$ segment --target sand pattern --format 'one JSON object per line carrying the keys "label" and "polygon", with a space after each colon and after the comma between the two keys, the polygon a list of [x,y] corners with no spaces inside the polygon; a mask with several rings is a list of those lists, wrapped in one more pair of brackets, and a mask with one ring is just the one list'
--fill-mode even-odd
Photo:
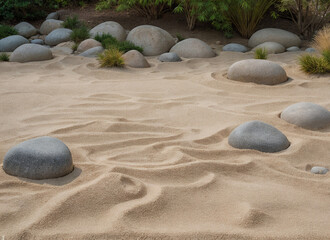
{"label": "sand pattern", "polygon": [[[307,169],[313,166],[330,167],[330,129],[312,131],[290,124],[279,118],[280,113],[288,106],[298,102],[313,102],[330,109],[329,75],[310,77],[300,72],[296,63],[297,53],[284,53],[280,55],[270,55],[269,60],[279,63],[286,71],[290,80],[282,84],[271,86],[243,83],[227,79],[226,74],[230,65],[239,60],[253,58],[252,53],[223,52],[219,56],[209,59],[193,59],[175,63],[160,63],[155,56],[147,58],[152,67],[145,69],[99,69],[96,59],[58,55],[50,61],[27,63],[0,63],[0,113],[0,160],[14,144],[39,136],[51,136],[60,139],[70,148],[75,168],[72,173],[62,178],[37,181],[17,178],[0,171],[0,236],[4,235],[8,239],[26,238],[47,239],[246,239],[330,239],[330,175],[311,174]],[[274,126],[287,136],[291,144],[289,148],[277,153],[263,153],[258,151],[235,149],[228,144],[228,137],[231,131],[241,124],[253,120],[259,120]]]}

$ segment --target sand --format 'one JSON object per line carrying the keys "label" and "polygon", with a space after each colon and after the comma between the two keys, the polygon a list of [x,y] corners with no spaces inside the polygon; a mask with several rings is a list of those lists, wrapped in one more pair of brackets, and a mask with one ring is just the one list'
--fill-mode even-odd
{"label": "sand", "polygon": [[[231,81],[225,77],[230,65],[236,61],[253,57],[251,53],[235,53],[223,52],[218,57],[209,59],[187,59],[180,63],[160,63],[156,57],[148,57],[152,67],[145,69],[100,69],[96,60],[81,57],[58,55],[51,61],[27,63],[0,63],[0,164],[9,148],[25,140],[45,135],[55,137],[65,142],[72,152],[75,170],[64,178],[36,181],[9,176],[0,170],[0,238],[7,239],[307,239],[330,239],[330,174],[314,175],[309,172],[311,166],[330,167],[330,129],[311,131],[290,124],[279,118],[279,114],[289,105],[302,101],[314,102],[330,109],[330,76],[307,76],[300,71],[296,60],[299,53],[286,53],[269,56],[269,60],[277,62],[286,70],[290,80],[280,85],[269,86]],[[251,120],[260,120],[272,125],[284,133],[292,144],[287,150],[277,153],[264,153],[252,150],[237,150],[228,144],[228,137],[231,131],[240,124]]]}

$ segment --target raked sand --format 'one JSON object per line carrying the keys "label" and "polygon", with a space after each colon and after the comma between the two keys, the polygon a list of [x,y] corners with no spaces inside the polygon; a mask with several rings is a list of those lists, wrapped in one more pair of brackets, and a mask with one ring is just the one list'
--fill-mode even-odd
{"label": "raked sand", "polygon": [[[222,52],[218,57],[209,59],[187,59],[180,63],[160,63],[155,57],[147,58],[153,67],[145,69],[99,69],[97,60],[80,57],[58,55],[51,61],[27,63],[0,63],[0,164],[9,148],[25,140],[45,135],[60,138],[71,150],[75,167],[74,172],[62,178],[49,180],[36,181],[9,176],[0,170],[0,238],[6,239],[300,239],[330,239],[330,174],[314,175],[309,172],[311,166],[330,167],[330,129],[311,131],[290,124],[279,118],[279,114],[289,105],[299,102],[314,102],[330,110],[330,76],[309,76],[302,73],[296,63],[298,53],[289,53],[270,55],[269,59],[282,65],[290,78],[288,82],[274,86],[259,85],[232,81],[226,78],[226,73],[230,65],[239,60],[253,58],[251,53]],[[251,120],[259,120],[272,125],[284,133],[292,144],[287,150],[277,153],[264,153],[252,150],[236,150],[228,144],[228,137],[231,131],[240,124]]]}

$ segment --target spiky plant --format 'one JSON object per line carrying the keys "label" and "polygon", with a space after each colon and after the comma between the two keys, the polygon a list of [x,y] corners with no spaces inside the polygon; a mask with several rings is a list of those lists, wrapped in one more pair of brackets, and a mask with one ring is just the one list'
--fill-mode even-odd
{"label": "spiky plant", "polygon": [[98,56],[98,59],[101,67],[123,67],[125,63],[124,64],[124,60],[122,56],[123,54],[124,53],[115,48],[109,48],[111,49],[107,49],[102,53]]}
{"label": "spiky plant", "polygon": [[255,50],[255,59],[267,59],[268,54],[266,49],[264,48],[259,48]]}
{"label": "spiky plant", "polygon": [[325,58],[311,55],[304,55],[299,58],[299,62],[301,70],[309,74],[319,74],[317,73],[323,74],[329,72],[330,72],[330,65]]}
{"label": "spiky plant", "polygon": [[3,54],[0,54],[0,61],[9,61],[9,55],[5,53],[1,53]]}
{"label": "spiky plant", "polygon": [[326,26],[319,31],[317,33],[314,38],[313,45],[313,47],[317,49],[321,52],[328,51],[330,52],[330,24]]}

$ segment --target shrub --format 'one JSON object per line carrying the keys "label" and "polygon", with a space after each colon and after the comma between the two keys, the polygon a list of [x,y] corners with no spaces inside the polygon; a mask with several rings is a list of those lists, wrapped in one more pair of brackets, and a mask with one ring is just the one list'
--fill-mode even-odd
{"label": "shrub", "polygon": [[323,27],[327,23],[330,21],[330,0],[279,0],[280,4],[279,3],[278,7],[281,12],[289,11],[292,20],[296,25],[300,35],[307,39],[311,39],[315,32]]}
{"label": "shrub", "polygon": [[83,25],[78,28],[74,28],[72,33],[71,34],[71,40],[75,42],[75,43],[79,43],[86,39],[88,39],[90,37],[89,30],[85,25]]}
{"label": "shrub", "polygon": [[124,52],[124,53],[131,50],[136,50],[142,53],[143,51],[144,50],[140,47],[139,47],[128,41],[119,41],[115,38],[109,34],[104,34],[100,35],[97,35],[94,39],[102,43],[103,48],[108,49],[114,48],[120,51],[120,52]]}
{"label": "shrub", "polygon": [[264,48],[259,48],[255,50],[255,59],[267,59],[268,54],[266,49]]}
{"label": "shrub", "polygon": [[10,26],[6,25],[0,25],[0,39],[4,38],[8,36],[15,35],[17,34],[17,30]]}
{"label": "shrub", "polygon": [[327,50],[322,52],[323,58],[328,62],[326,63],[330,64],[330,50]]}
{"label": "shrub", "polygon": [[172,4],[173,0],[102,0],[97,4],[96,9],[98,10],[107,9],[113,7],[114,5],[118,6],[115,8],[119,11],[128,10],[128,9],[132,9],[136,11],[140,14],[148,18],[149,19],[158,19],[164,12],[168,10],[167,6],[168,7]]}
{"label": "shrub", "polygon": [[3,54],[0,54],[0,61],[9,61],[9,55],[5,53],[1,53]]}
{"label": "shrub", "polygon": [[123,53],[117,49],[113,48],[109,49],[107,49],[102,53],[98,56],[98,59],[101,67],[123,67],[124,65],[124,61],[123,56],[122,58]]}
{"label": "shrub", "polygon": [[176,36],[178,40],[178,42],[185,40],[185,38],[180,34],[176,34]]}
{"label": "shrub", "polygon": [[229,6],[228,10],[226,13],[227,16],[234,25],[242,37],[249,38],[254,33],[258,23],[259,23],[266,12],[277,0],[233,0]]}
{"label": "shrub", "polygon": [[73,50],[73,52],[77,51],[79,44],[78,43],[74,43],[71,49]]}
{"label": "shrub", "polygon": [[85,25],[84,24],[84,23],[80,21],[76,15],[75,16],[66,18],[64,22],[62,24],[63,27],[66,28],[71,29],[71,30],[79,28]]}
{"label": "shrub", "polygon": [[315,48],[319,50],[321,52],[325,51],[329,51],[330,53],[330,25],[326,26],[325,26],[322,30],[318,31],[314,38],[314,44],[313,44]]}
{"label": "shrub", "polygon": [[330,63],[326,61],[326,59],[322,57],[313,56],[309,55],[304,55],[299,58],[299,62],[302,72],[303,70],[306,74],[307,73],[311,74],[322,73],[320,74],[330,72]]}

